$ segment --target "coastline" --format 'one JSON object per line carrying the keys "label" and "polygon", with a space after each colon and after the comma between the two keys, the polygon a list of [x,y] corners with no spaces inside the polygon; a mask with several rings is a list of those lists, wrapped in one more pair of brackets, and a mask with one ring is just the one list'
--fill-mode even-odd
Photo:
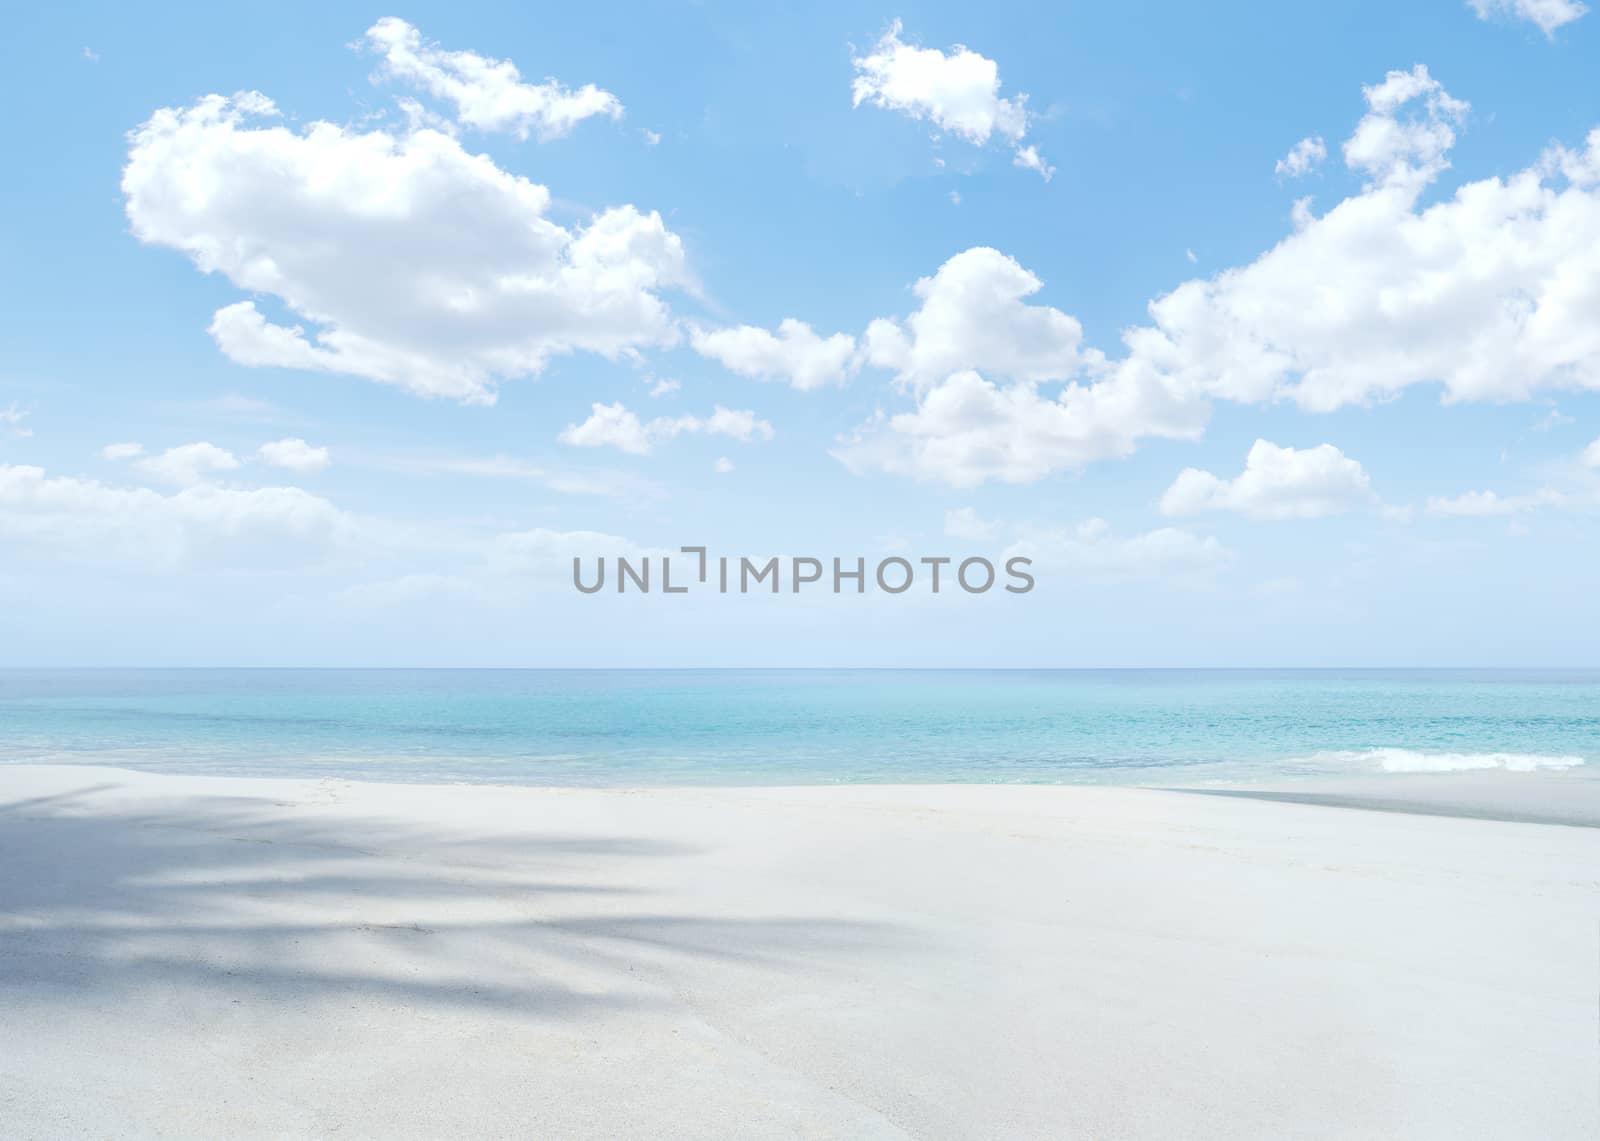
{"label": "coastline", "polygon": [[0,765],[0,1037],[0,1117],[18,1137],[153,1136],[971,1137],[1590,1137],[1600,1130],[1593,986],[1600,947],[1600,835],[1589,828],[1327,807],[1242,796],[1088,786],[906,785],[595,790],[162,775],[96,767]]}
{"label": "coastline", "polygon": [[1198,786],[1162,786],[1166,791],[1229,798],[1238,798],[1315,806],[1517,823],[1600,828],[1600,773],[1583,766],[1562,771],[1510,772],[1495,770],[1307,778]]}

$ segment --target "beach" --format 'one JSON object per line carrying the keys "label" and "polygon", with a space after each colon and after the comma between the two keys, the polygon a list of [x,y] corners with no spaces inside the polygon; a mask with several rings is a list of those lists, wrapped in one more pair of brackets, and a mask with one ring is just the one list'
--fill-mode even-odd
{"label": "beach", "polygon": [[[88,766],[7,765],[0,769],[0,1115],[6,1137],[1115,1138],[1589,1138],[1599,1134],[1600,831],[1587,827],[1128,788],[930,785],[630,790],[447,786],[154,774]],[[1590,795],[1595,782],[1548,779],[1555,801]],[[1540,777],[1498,773],[1505,787]]]}

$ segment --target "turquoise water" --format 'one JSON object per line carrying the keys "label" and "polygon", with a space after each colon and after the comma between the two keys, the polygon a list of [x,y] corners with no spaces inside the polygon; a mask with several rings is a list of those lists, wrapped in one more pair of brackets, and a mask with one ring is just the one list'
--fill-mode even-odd
{"label": "turquoise water", "polygon": [[814,783],[881,781],[1170,783],[1312,774],[1496,767],[1523,769],[1600,763],[1600,671],[858,671],[0,670],[0,762],[109,763],[161,771],[253,775],[336,776],[394,780],[603,785]]}

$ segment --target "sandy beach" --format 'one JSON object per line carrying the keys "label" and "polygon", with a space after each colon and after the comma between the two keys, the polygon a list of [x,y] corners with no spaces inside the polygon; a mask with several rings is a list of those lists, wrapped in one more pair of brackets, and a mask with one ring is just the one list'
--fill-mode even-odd
{"label": "sandy beach", "polygon": [[0,1135],[18,1138],[1186,1138],[1578,1139],[1599,1136],[1600,829],[1134,789],[974,786],[608,791],[159,776],[103,767],[5,766],[0,783]]}

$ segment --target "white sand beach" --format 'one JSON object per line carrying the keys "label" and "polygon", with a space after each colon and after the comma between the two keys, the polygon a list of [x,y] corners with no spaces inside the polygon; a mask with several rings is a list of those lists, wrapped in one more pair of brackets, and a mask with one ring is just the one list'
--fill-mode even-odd
{"label": "white sand beach", "polygon": [[8,1138],[932,1138],[1574,1140],[1600,1136],[1596,997],[1600,976],[1600,829],[1153,791],[1019,786],[600,791],[159,776],[107,768],[0,766],[0,1134]]}

